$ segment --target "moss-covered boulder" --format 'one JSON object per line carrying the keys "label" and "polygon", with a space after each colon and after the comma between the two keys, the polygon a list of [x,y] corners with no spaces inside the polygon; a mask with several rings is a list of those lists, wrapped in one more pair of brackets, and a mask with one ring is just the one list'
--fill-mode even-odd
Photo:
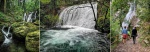
{"label": "moss-covered boulder", "polygon": [[15,28],[20,26],[24,24],[21,22],[15,22],[12,24],[12,28]]}
{"label": "moss-covered boulder", "polygon": [[39,27],[33,23],[26,23],[25,25],[27,26],[29,30],[27,31],[32,32],[40,29],[39,28]]}
{"label": "moss-covered boulder", "polygon": [[20,42],[14,42],[10,44],[9,48],[9,52],[26,52],[26,49],[24,43]]}
{"label": "moss-covered boulder", "polygon": [[[39,49],[39,35],[40,35],[39,27],[37,23],[38,23],[38,21],[34,23],[30,23],[29,21],[28,23],[17,22],[12,24],[12,28],[13,28],[13,35],[14,35],[14,38],[18,40],[18,39],[21,40],[23,42],[25,42],[25,46],[28,52],[29,51],[29,52],[38,52]],[[23,49],[20,49],[20,50],[23,50]],[[23,40],[23,41],[22,40]]]}
{"label": "moss-covered boulder", "polygon": [[29,30],[27,26],[22,26],[14,28],[14,32],[16,36],[21,38],[25,38],[28,31]]}
{"label": "moss-covered boulder", "polygon": [[39,25],[39,23],[40,25],[39,20],[34,21],[36,22],[32,22],[36,25]]}
{"label": "moss-covered boulder", "polygon": [[27,34],[25,42],[26,41],[25,45],[26,43],[26,49],[31,52],[38,52],[39,50],[39,39],[40,31],[39,30],[32,32],[31,32]]}
{"label": "moss-covered boulder", "polygon": [[32,23],[25,23],[23,24],[19,23],[15,23],[11,26],[13,27],[13,32],[16,37],[21,38],[25,38],[27,34],[27,33],[32,32],[40,28],[37,27],[39,26],[37,26]]}

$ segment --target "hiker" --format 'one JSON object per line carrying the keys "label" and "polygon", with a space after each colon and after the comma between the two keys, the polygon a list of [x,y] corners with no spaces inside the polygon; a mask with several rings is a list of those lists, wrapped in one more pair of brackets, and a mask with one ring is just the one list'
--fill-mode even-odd
{"label": "hiker", "polygon": [[137,35],[137,31],[135,26],[132,30],[132,35],[131,36],[133,39],[133,44],[135,44],[136,39]]}
{"label": "hiker", "polygon": [[122,31],[122,37],[123,35],[122,39],[123,38],[122,42],[125,43],[128,35],[126,34],[128,34],[127,27],[125,25]]}

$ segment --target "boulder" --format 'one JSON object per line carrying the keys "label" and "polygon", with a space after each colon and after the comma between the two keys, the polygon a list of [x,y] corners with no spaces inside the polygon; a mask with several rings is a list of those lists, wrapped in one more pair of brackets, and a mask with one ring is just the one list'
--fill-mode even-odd
{"label": "boulder", "polygon": [[19,23],[15,23],[12,25],[13,29],[14,36],[18,38],[22,38],[25,39],[25,38],[27,34],[27,33],[32,32],[40,28],[37,27],[39,26],[37,26],[32,23],[25,23],[23,24]]}
{"label": "boulder", "polygon": [[34,52],[32,51],[37,52],[39,51],[39,38],[40,32],[41,31],[37,30],[33,32],[29,32],[26,37],[25,43],[26,45],[26,49],[29,51]]}

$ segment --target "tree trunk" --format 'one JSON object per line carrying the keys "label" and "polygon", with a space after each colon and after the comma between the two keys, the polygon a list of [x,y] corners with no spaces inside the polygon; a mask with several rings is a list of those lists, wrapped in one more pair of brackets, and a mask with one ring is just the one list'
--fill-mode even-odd
{"label": "tree trunk", "polygon": [[4,0],[4,14],[6,11],[6,5],[7,7],[6,2],[7,4],[6,0]]}
{"label": "tree trunk", "polygon": [[25,1],[26,0],[23,0],[23,4],[24,14],[26,12]]}
{"label": "tree trunk", "polygon": [[94,9],[92,4],[90,0],[91,7],[93,11],[94,19],[95,23],[96,21],[95,27],[97,30],[97,22]]}

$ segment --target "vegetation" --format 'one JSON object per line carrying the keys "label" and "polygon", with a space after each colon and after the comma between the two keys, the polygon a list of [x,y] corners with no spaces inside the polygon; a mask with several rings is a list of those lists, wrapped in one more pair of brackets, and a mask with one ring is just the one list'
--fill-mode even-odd
{"label": "vegetation", "polygon": [[[48,28],[54,27],[56,25],[56,21],[57,23],[59,19],[58,16],[63,9],[61,9],[69,6],[76,5],[77,5],[89,2],[92,2],[91,0],[63,0],[65,1],[57,0],[42,0],[40,1],[41,3],[41,10],[40,8],[41,14],[40,12],[41,16],[40,14],[41,19],[40,17],[41,23],[41,28],[47,29]],[[111,28],[107,28],[110,26],[107,24],[111,24],[109,23],[110,21],[109,22],[110,17],[109,19],[110,14],[109,16],[110,11],[109,6],[109,0],[105,1],[107,0],[101,0],[97,1],[99,0],[94,0],[93,2],[98,2],[98,15],[97,13],[98,19],[96,21],[97,24],[96,24],[95,28],[100,31],[102,32],[109,33],[109,29]]]}
{"label": "vegetation", "polygon": [[140,27],[139,32],[139,33],[141,36],[140,40],[142,43],[142,45],[149,46],[150,46],[150,44],[146,42],[150,42],[150,14],[149,16],[150,12],[150,0],[143,0],[145,1],[138,0],[137,3],[137,17],[141,19],[139,24],[140,24],[141,29]]}
{"label": "vegetation", "polygon": [[[134,0],[112,0],[111,3],[111,13],[110,17],[111,15],[110,19],[111,17],[110,21],[111,27],[110,26],[111,33],[110,31],[111,35],[111,45],[112,51],[118,44],[119,42],[120,44],[121,40],[120,36],[121,34],[121,29],[120,31],[122,23],[129,9],[130,8],[128,3],[130,2],[134,2]],[[141,38],[140,37],[140,42],[142,42],[142,44],[147,45],[149,44],[145,44],[145,40],[148,40],[146,41],[150,42],[149,38],[150,36],[148,32],[150,32],[149,28],[150,26],[149,24],[150,22],[149,18],[150,20],[148,13],[149,15],[150,10],[149,3],[150,1],[148,0],[140,1],[142,0],[135,0],[136,8],[136,16],[134,16],[129,26],[128,31],[129,29],[130,33],[133,26],[131,26],[132,24],[131,25],[132,21],[136,18],[141,20],[140,21],[138,24],[139,25],[137,29],[138,29],[138,34]]]}
{"label": "vegetation", "polygon": [[114,47],[115,49],[116,45],[117,44],[120,42],[120,38],[119,38],[121,34],[121,30],[120,30],[122,26],[122,23],[129,9],[129,7],[128,2],[132,2],[128,0],[112,0],[111,4],[111,8],[110,12],[111,10],[110,16],[111,14],[110,21],[110,29],[111,33],[110,31],[111,35],[111,43],[112,47],[111,45],[112,51]]}
{"label": "vegetation", "polygon": [[[13,41],[14,41],[9,47],[9,52],[22,52],[31,51],[35,52],[36,51],[38,52],[39,46],[39,34],[36,34],[40,32],[41,31],[37,31],[39,30],[39,1],[37,0],[1,0],[0,3],[0,29],[4,26],[8,27],[11,26],[12,28],[11,27],[11,32],[13,35]],[[31,18],[35,18],[35,17],[37,18],[32,20],[34,21],[30,22],[24,22],[24,20],[23,20],[25,15],[24,15],[26,12],[27,16],[28,17],[29,17],[28,15],[31,14],[32,11],[33,13]],[[0,32],[0,46],[1,44],[4,39],[3,37],[5,36],[1,33],[3,32]],[[20,45],[20,42],[22,44],[24,45]],[[33,40],[28,40],[31,39]],[[15,43],[18,42],[19,42],[19,43]],[[35,44],[32,43],[34,42]]]}

